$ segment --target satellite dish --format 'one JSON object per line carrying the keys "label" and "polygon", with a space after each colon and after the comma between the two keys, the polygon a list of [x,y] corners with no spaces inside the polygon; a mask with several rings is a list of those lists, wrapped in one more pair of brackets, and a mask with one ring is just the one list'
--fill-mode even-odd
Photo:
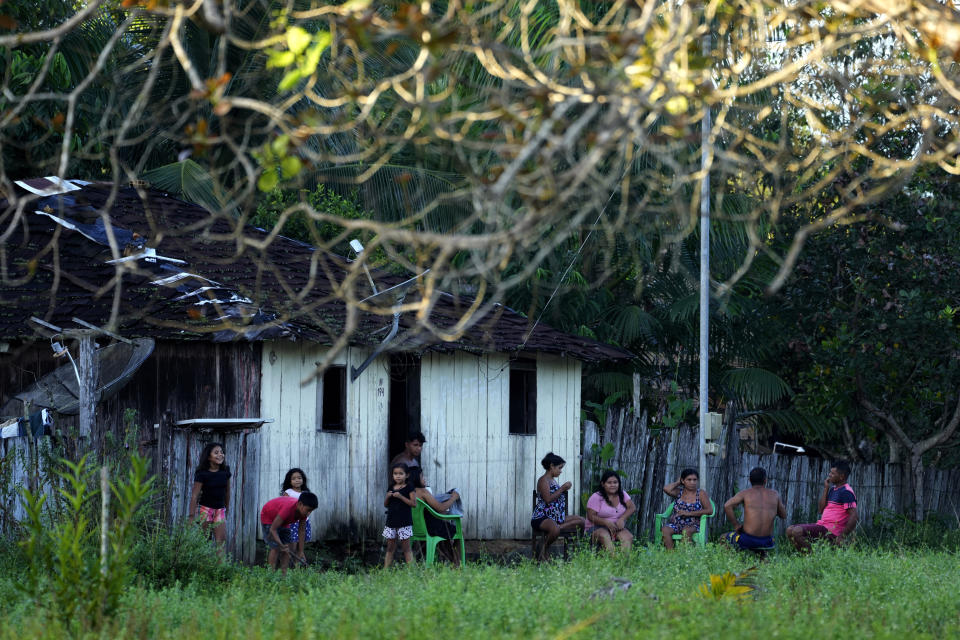
{"label": "satellite dish", "polygon": [[[132,339],[129,343],[118,342],[97,350],[94,355],[98,362],[98,378],[95,389],[94,398],[97,403],[107,400],[123,388],[137,370],[153,351],[155,343],[152,338]],[[63,415],[75,415],[79,413],[79,383],[73,364],[66,364],[45,376],[15,397],[25,404],[30,403],[32,407],[47,408]]]}

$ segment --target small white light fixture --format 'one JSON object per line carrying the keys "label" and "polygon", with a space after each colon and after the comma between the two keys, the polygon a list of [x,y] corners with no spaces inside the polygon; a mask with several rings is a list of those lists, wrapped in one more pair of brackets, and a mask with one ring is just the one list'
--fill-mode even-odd
{"label": "small white light fixture", "polygon": [[793,445],[780,442],[775,442],[773,448],[773,453],[775,453],[778,446],[783,448],[792,449],[794,453],[799,454],[805,453],[804,447],[800,446]]}
{"label": "small white light fixture", "polygon": [[[364,245],[357,239],[351,239],[349,242],[350,247],[354,250],[358,257],[364,252]],[[363,267],[372,290],[374,295],[377,295],[379,292],[373,280],[368,267],[364,261]]]}
{"label": "small white light fixture", "polygon": [[68,348],[64,347],[61,343],[51,339],[50,345],[54,355],[53,358],[58,358],[66,355],[70,362],[74,370],[78,385],[78,389],[82,387],[82,384],[77,365],[72,356]]}

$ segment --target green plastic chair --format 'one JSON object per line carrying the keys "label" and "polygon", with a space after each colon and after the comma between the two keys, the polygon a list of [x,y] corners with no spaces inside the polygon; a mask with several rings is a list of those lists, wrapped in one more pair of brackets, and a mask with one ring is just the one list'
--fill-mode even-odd
{"label": "green plastic chair", "polygon": [[440,520],[451,521],[455,527],[455,535],[451,540],[451,544],[458,539],[460,543],[461,566],[465,565],[465,548],[462,527],[462,515],[446,515],[438,513],[422,500],[418,498],[416,505],[412,510],[413,530],[412,540],[426,542],[426,565],[432,565],[435,559],[437,545],[445,538],[429,535],[426,527],[425,512]]}
{"label": "green plastic chair", "polygon": [[[710,502],[713,509],[711,515],[700,515],[700,528],[698,532],[693,534],[691,538],[698,547],[705,547],[706,539],[707,522],[708,518],[713,518],[716,513],[716,506],[712,498]],[[655,538],[658,543],[662,545],[662,529],[664,522],[671,516],[675,504],[671,503],[664,513],[655,514]],[[682,534],[672,534],[672,539],[676,541],[680,541],[684,538]]]}

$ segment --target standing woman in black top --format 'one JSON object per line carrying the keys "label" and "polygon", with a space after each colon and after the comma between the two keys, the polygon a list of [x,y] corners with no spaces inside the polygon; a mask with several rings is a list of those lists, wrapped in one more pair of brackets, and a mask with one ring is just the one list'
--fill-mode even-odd
{"label": "standing woman in black top", "polygon": [[206,445],[202,451],[194,477],[189,514],[190,520],[197,519],[204,526],[212,530],[212,534],[221,552],[226,538],[226,512],[230,496],[230,481],[231,473],[229,467],[225,462],[223,444],[214,442]]}

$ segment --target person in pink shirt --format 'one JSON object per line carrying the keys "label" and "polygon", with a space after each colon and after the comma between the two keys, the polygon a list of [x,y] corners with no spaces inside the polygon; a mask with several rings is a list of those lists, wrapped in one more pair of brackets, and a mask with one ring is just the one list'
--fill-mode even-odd
{"label": "person in pink shirt", "polygon": [[587,501],[587,523],[586,533],[590,535],[592,540],[600,544],[611,554],[616,550],[615,542],[619,541],[621,550],[626,551],[631,548],[633,535],[626,527],[626,521],[636,510],[634,503],[622,488],[619,476],[615,471],[607,470],[602,474],[599,489]]}
{"label": "person in pink shirt", "polygon": [[307,517],[318,507],[318,499],[315,494],[308,492],[301,492],[298,498],[284,495],[268,501],[261,509],[260,520],[264,541],[269,549],[268,560],[269,565],[275,570],[279,567],[285,575],[295,543],[291,539],[290,525],[298,521],[300,531],[304,531]]}
{"label": "person in pink shirt", "polygon": [[845,459],[834,462],[824,483],[824,487],[818,502],[818,508],[821,514],[819,520],[814,524],[796,524],[787,528],[786,533],[787,537],[798,551],[805,552],[810,550],[812,540],[825,539],[836,544],[845,542],[854,530],[858,521],[856,497],[847,480],[851,470],[850,464]]}

